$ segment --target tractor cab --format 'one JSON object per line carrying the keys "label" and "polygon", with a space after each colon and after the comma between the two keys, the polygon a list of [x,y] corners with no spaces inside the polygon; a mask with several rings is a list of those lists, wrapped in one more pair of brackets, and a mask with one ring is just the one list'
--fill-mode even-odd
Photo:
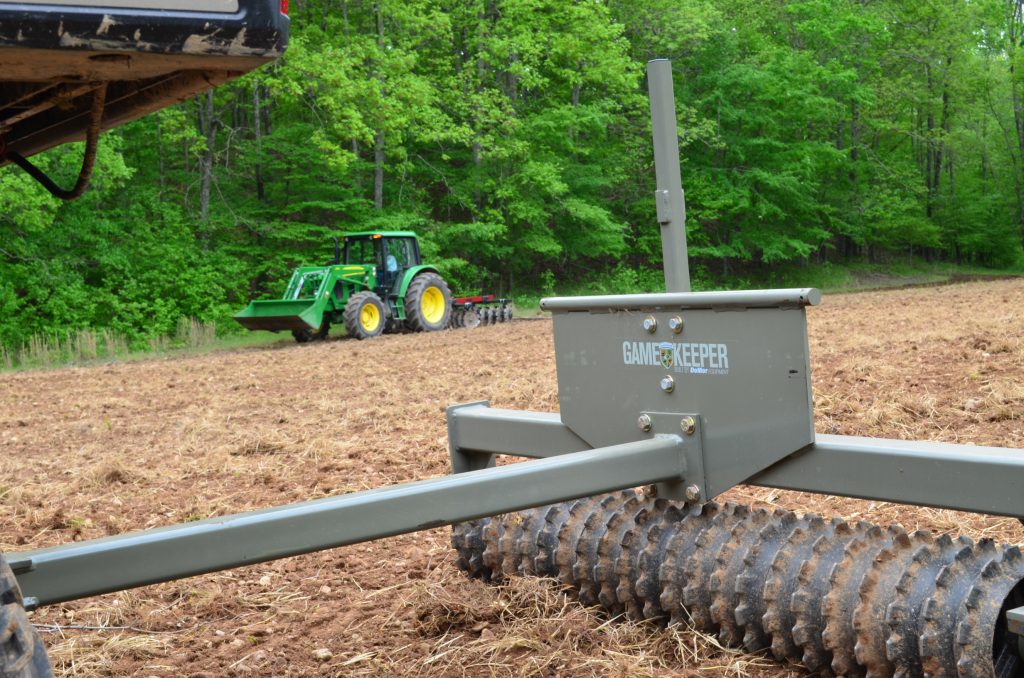
{"label": "tractor cab", "polygon": [[348,266],[358,265],[371,267],[371,277],[375,279],[374,291],[383,299],[397,299],[401,293],[402,282],[408,270],[421,264],[421,259],[416,234],[408,231],[354,232],[344,236],[344,248],[343,263]]}

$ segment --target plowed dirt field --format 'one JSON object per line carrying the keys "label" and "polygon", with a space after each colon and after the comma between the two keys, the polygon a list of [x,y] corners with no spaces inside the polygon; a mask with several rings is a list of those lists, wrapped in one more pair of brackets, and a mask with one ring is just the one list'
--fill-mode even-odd
{"label": "plowed dirt field", "polygon": [[[311,345],[281,344],[191,357],[0,375],[0,550],[19,551],[439,475],[448,471],[444,409],[448,404],[489,399],[494,406],[552,412],[558,408],[550,320],[538,320],[425,335],[398,335],[362,342],[342,338]],[[499,588],[468,580],[454,568],[447,528],[49,607],[34,613],[58,674],[138,676],[461,675],[801,675],[762,658],[717,650],[708,637],[608,621],[544,584],[523,579]],[[817,428],[820,432],[1024,447],[1024,279],[830,296],[809,311]],[[1024,529],[1016,520],[752,488],[737,488],[727,498],[978,537],[1024,543]]]}

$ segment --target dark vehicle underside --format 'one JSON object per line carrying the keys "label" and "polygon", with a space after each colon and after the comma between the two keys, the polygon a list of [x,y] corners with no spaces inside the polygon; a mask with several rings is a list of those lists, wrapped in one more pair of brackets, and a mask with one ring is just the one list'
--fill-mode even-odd
{"label": "dark vehicle underside", "polygon": [[187,98],[243,74],[281,55],[288,41],[287,3],[277,0],[109,0],[102,3],[34,0],[18,3],[0,3],[0,166],[17,161],[62,143],[81,140]]}

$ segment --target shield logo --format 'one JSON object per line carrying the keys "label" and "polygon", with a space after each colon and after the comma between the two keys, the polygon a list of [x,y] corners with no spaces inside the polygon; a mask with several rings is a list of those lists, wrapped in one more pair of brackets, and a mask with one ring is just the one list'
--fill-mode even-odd
{"label": "shield logo", "polygon": [[675,349],[673,344],[668,342],[663,342],[657,345],[659,360],[660,364],[666,369],[672,368],[674,362]]}

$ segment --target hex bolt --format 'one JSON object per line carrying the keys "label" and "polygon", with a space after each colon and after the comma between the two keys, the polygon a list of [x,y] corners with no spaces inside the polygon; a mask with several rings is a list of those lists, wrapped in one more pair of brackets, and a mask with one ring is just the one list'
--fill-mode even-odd
{"label": "hex bolt", "polygon": [[645,432],[649,432],[652,427],[652,420],[650,416],[646,414],[641,414],[638,418],[637,424],[640,429]]}
{"label": "hex bolt", "polygon": [[674,334],[678,334],[682,333],[684,326],[684,319],[680,316],[674,316],[669,319],[669,328]]}
{"label": "hex bolt", "polygon": [[666,393],[673,393],[675,385],[673,377],[670,375],[665,375],[660,381],[660,388]]}
{"label": "hex bolt", "polygon": [[643,321],[643,326],[644,330],[651,334],[655,333],[657,329],[657,319],[652,316],[647,316]]}
{"label": "hex bolt", "polygon": [[680,425],[682,431],[687,435],[693,435],[695,431],[696,425],[695,419],[691,416],[687,416],[682,419]]}
{"label": "hex bolt", "polygon": [[700,489],[697,485],[693,484],[686,487],[685,492],[685,496],[688,501],[696,501],[700,499],[701,493]]}

